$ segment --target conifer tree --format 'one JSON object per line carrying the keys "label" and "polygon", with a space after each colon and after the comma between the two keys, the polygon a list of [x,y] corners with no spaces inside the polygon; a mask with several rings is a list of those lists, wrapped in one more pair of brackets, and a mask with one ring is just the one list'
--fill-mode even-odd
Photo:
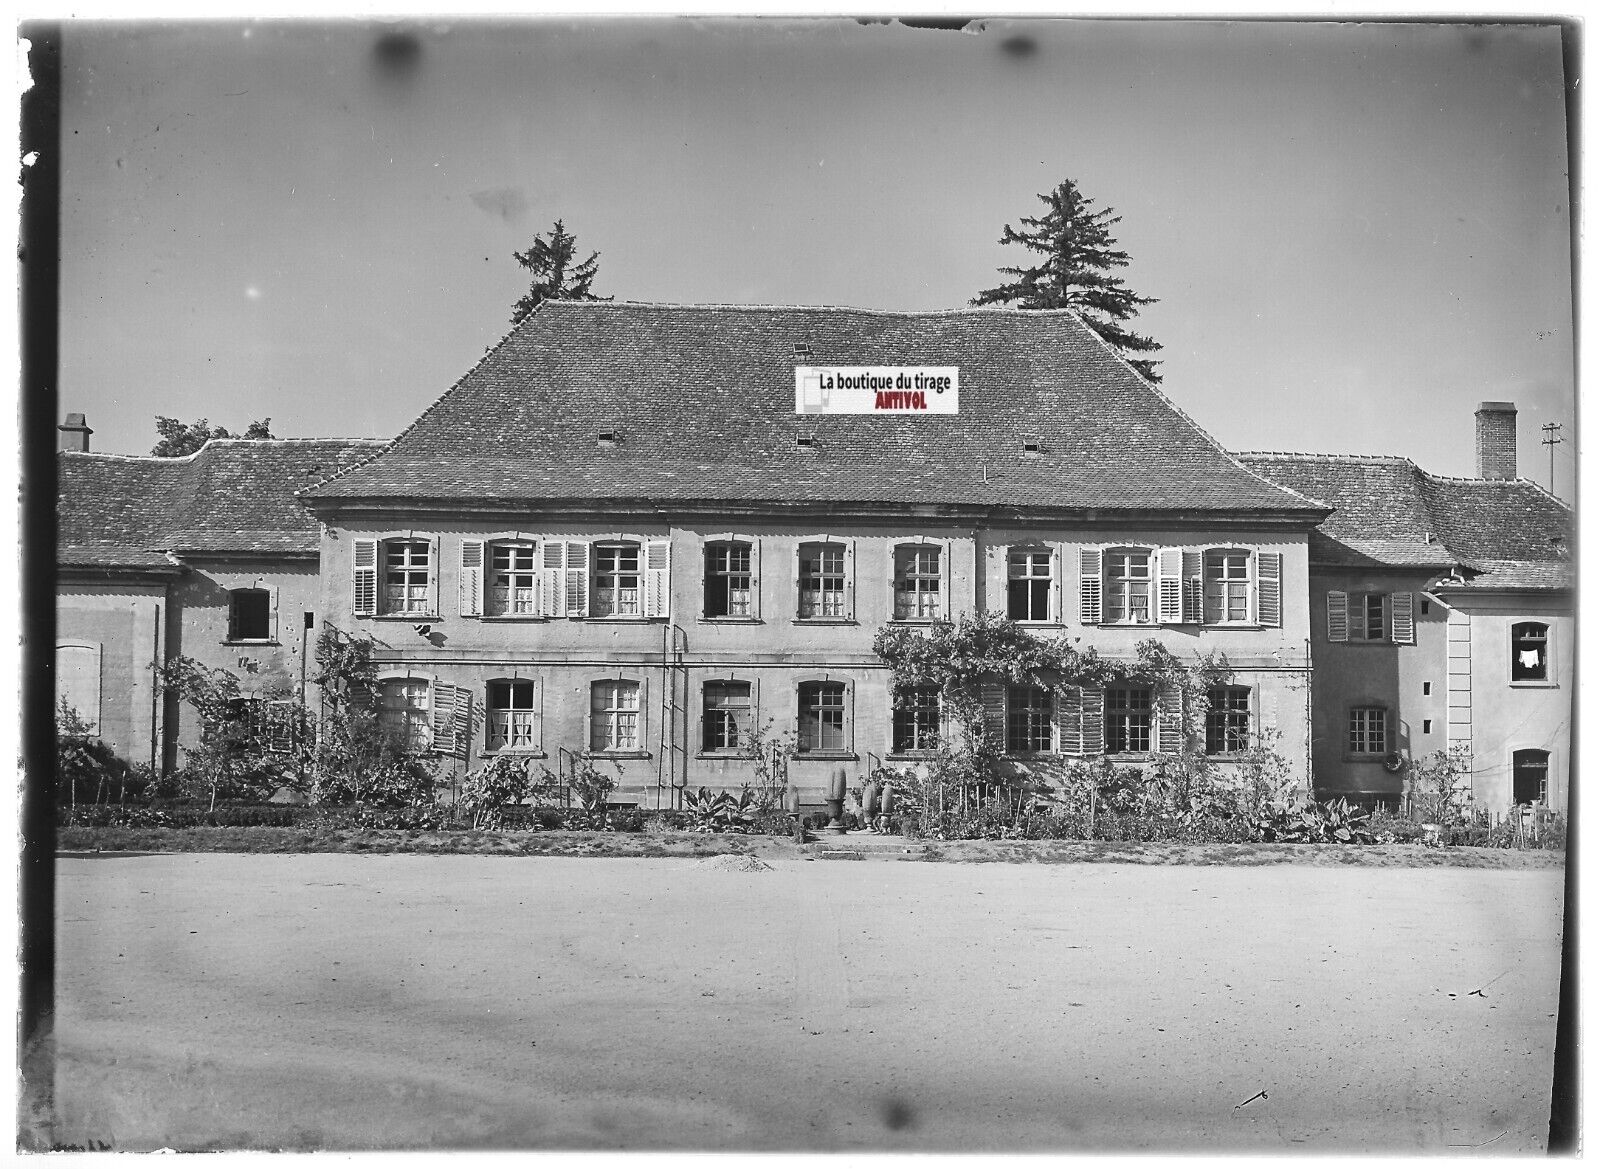
{"label": "conifer tree", "polygon": [[531,272],[534,278],[528,292],[515,303],[511,319],[513,326],[521,323],[539,304],[548,299],[583,300],[609,300],[613,298],[596,296],[589,291],[597,273],[598,252],[593,252],[586,260],[575,264],[576,238],[564,228],[564,221],[557,219],[548,237],[538,236],[527,251],[513,254],[516,261]]}
{"label": "conifer tree", "polygon": [[1109,208],[1097,208],[1069,178],[1039,198],[1048,208],[1040,217],[1020,217],[1020,230],[1005,224],[1000,244],[1018,244],[1044,258],[1033,267],[1001,267],[998,272],[1011,279],[972,298],[971,305],[1009,304],[1026,309],[1070,308],[1077,311],[1085,323],[1149,381],[1160,382],[1156,361],[1135,355],[1160,350],[1158,342],[1123,327],[1143,306],[1156,301],[1135,294],[1114,270],[1128,266],[1129,256],[1119,248],[1109,229],[1121,219]]}

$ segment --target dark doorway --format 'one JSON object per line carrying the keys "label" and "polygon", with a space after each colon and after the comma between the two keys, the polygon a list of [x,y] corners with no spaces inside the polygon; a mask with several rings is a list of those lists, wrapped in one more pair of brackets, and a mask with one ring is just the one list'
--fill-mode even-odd
{"label": "dark doorway", "polygon": [[1513,752],[1513,802],[1519,805],[1547,804],[1548,751],[1535,749],[1527,749]]}

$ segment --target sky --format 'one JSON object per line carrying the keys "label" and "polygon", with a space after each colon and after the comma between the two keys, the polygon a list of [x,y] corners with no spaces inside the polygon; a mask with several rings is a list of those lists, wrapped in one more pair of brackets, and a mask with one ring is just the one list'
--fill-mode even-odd
{"label": "sky", "polygon": [[1559,29],[1521,26],[991,19],[965,33],[841,19],[416,20],[70,24],[64,39],[60,410],[87,414],[95,450],[148,453],[157,414],[243,427],[267,416],[277,436],[395,436],[503,337],[528,276],[511,258],[559,218],[600,261],[595,291],[621,299],[681,303],[831,304],[895,310],[958,308],[1023,255],[998,243],[1002,227],[1040,209],[1036,196],[1066,178],[1116,214],[1129,287],[1154,299],[1135,325],[1162,343],[1163,391],[1228,449],[1404,455],[1439,475],[1474,475],[1473,410],[1486,399],[1519,405],[1519,472],[1549,483],[1540,425],[1562,423],[1554,487],[1570,500],[1575,462],[1571,223]]}

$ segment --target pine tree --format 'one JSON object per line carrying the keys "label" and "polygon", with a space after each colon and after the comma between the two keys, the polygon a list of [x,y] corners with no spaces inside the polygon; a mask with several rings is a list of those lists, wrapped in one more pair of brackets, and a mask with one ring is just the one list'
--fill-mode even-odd
{"label": "pine tree", "polygon": [[539,304],[548,299],[583,300],[609,300],[613,298],[596,296],[589,291],[597,272],[598,251],[580,263],[573,264],[576,247],[576,237],[567,232],[562,221],[558,219],[548,237],[538,236],[526,252],[514,253],[516,261],[535,275],[529,291],[515,303],[511,319],[513,326],[521,323]]}
{"label": "pine tree", "polygon": [[1128,266],[1129,260],[1109,231],[1121,219],[1109,208],[1097,208],[1069,178],[1049,193],[1037,196],[1049,208],[1042,217],[1021,217],[1021,231],[1005,224],[1000,244],[1018,244],[1046,258],[1034,267],[1001,267],[998,272],[1013,279],[977,294],[971,305],[1012,304],[1025,309],[1071,308],[1077,311],[1085,323],[1148,380],[1159,383],[1155,361],[1134,355],[1160,350],[1158,342],[1122,327],[1144,306],[1156,301],[1136,295],[1113,270]]}

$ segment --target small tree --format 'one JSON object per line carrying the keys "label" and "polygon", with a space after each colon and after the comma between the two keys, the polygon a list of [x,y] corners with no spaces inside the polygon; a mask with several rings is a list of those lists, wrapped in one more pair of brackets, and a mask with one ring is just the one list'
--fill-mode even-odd
{"label": "small tree", "polygon": [[246,439],[273,439],[270,429],[270,418],[251,422],[243,434],[235,436],[222,426],[213,427],[203,418],[191,423],[184,423],[177,419],[157,415],[156,426],[160,439],[152,450],[152,455],[159,457],[182,457],[200,450],[210,438],[225,439],[239,437]]}
{"label": "small tree", "polygon": [[387,733],[380,719],[380,692],[374,655],[375,643],[371,638],[346,634],[326,624],[317,638],[315,681],[324,699],[312,763],[311,799],[315,803],[362,803],[383,806],[415,806],[433,803],[435,777],[425,752]]}
{"label": "small tree", "polygon": [[159,685],[195,710],[199,718],[199,744],[183,747],[187,771],[214,808],[218,798],[263,801],[281,787],[298,785],[300,768],[295,745],[304,741],[304,711],[286,694],[246,698],[241,693],[238,677],[225,669],[208,667],[190,657],[178,656],[157,667]]}
{"label": "small tree", "polygon": [[593,295],[590,288],[597,274],[598,252],[594,252],[585,260],[575,263],[576,239],[558,218],[548,236],[538,236],[526,252],[514,253],[514,259],[534,276],[528,292],[515,303],[511,317],[512,326],[520,324],[543,301],[551,299],[601,301],[613,298]]}
{"label": "small tree", "polygon": [[84,802],[120,802],[143,787],[143,781],[134,776],[128,764],[116,755],[113,749],[92,732],[90,726],[64,696],[59,699],[55,714],[57,743],[56,773],[58,806],[71,806]]}
{"label": "small tree", "polygon": [[1021,231],[1005,224],[1000,244],[1020,246],[1043,257],[1041,262],[1029,267],[1000,267],[999,272],[1010,279],[973,297],[972,305],[1008,304],[1027,309],[1076,309],[1085,323],[1147,380],[1160,382],[1156,361],[1136,355],[1160,350],[1159,343],[1124,327],[1151,298],[1137,296],[1114,271],[1129,265],[1129,256],[1119,248],[1109,229],[1121,220],[1108,208],[1097,208],[1069,178],[1039,197],[1047,211],[1040,217],[1020,217]]}

